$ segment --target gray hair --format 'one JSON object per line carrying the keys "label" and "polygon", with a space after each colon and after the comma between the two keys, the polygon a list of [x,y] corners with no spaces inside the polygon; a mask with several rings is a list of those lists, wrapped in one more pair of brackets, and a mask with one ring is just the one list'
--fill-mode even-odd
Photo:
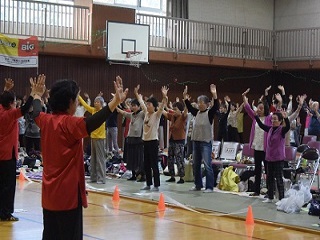
{"label": "gray hair", "polygon": [[209,102],[209,98],[205,95],[201,95],[199,96],[198,96],[197,100],[198,102],[201,101],[205,103],[206,104],[210,103]]}

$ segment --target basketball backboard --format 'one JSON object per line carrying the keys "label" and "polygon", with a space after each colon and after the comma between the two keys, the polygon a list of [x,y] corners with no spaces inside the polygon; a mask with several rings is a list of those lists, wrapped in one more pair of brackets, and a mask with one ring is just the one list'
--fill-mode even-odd
{"label": "basketball backboard", "polygon": [[128,52],[137,52],[141,55],[139,61],[141,63],[149,63],[149,25],[134,24],[128,23],[121,23],[117,22],[107,21],[106,24],[107,39],[106,44],[107,54],[106,58],[110,63],[114,62],[123,63],[130,63],[130,58]]}

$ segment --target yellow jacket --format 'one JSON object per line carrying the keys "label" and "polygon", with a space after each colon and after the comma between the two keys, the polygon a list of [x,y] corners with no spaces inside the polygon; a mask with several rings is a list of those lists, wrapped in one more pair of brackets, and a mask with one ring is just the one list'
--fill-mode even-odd
{"label": "yellow jacket", "polygon": [[[90,137],[96,139],[104,139],[106,138],[105,121],[101,126],[92,132],[91,131]],[[80,95],[79,96],[79,101],[84,107],[87,111],[93,115],[94,114],[99,111],[97,109],[88,105]]]}

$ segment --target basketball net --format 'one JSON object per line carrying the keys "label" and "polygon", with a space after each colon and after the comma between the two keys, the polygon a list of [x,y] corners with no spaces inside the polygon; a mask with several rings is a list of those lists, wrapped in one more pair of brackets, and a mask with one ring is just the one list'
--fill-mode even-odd
{"label": "basketball net", "polygon": [[128,51],[126,55],[126,58],[130,60],[130,64],[128,65],[133,66],[139,68],[141,64],[140,65],[140,61],[142,54],[142,52],[134,51]]}

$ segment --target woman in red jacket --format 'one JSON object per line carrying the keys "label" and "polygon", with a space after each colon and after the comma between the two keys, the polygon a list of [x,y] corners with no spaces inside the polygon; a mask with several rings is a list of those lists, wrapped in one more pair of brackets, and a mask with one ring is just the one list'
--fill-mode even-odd
{"label": "woman in red jacket", "polygon": [[83,148],[82,139],[100,126],[126,97],[128,90],[123,91],[122,79],[118,76],[114,84],[116,93],[114,98],[103,108],[93,115],[87,118],[73,116],[75,112],[78,102],[79,88],[76,82],[69,80],[62,80],[55,83],[50,90],[50,97],[49,102],[52,109],[52,114],[47,114],[41,111],[41,104],[40,100],[45,88],[45,79],[44,78],[39,81],[33,82],[33,86],[39,90],[39,94],[35,95],[33,103],[34,115],[35,120],[41,131],[41,139],[43,162],[42,202],[43,212],[43,220],[44,226],[43,235],[43,239],[83,239],[83,220],[82,207],[87,207],[87,200],[85,190],[85,179],[83,159]]}
{"label": "woman in red jacket", "polygon": [[1,121],[0,130],[0,221],[19,221],[17,217],[12,216],[14,209],[14,203],[16,183],[16,161],[18,157],[18,119],[28,112],[33,100],[33,89],[26,103],[20,108],[16,108],[16,98],[14,93],[10,91],[14,85],[13,79],[5,79],[5,84],[4,91],[0,97],[0,123]]}

